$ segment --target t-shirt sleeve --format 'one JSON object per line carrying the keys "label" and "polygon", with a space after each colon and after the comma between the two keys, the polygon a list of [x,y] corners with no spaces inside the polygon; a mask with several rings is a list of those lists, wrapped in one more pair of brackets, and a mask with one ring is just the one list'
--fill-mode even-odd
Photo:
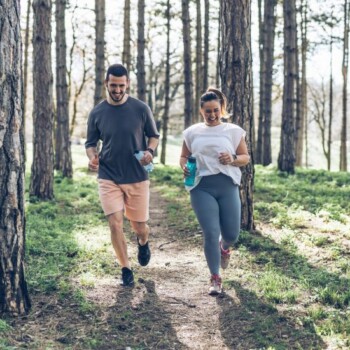
{"label": "t-shirt sleeve", "polygon": [[151,110],[148,106],[146,106],[145,111],[146,120],[145,121],[145,134],[148,138],[152,137],[153,138],[159,138],[160,135],[157,129],[156,124],[154,119],[153,114]]}
{"label": "t-shirt sleeve", "polygon": [[246,135],[245,129],[244,131],[241,127],[237,127],[233,129],[233,133],[232,134],[234,150],[236,151],[237,148],[243,137],[244,139]]}
{"label": "t-shirt sleeve", "polygon": [[88,119],[87,128],[87,139],[85,143],[85,148],[97,147],[97,144],[100,138],[100,134],[96,124],[95,117],[96,116],[92,113],[91,112]]}

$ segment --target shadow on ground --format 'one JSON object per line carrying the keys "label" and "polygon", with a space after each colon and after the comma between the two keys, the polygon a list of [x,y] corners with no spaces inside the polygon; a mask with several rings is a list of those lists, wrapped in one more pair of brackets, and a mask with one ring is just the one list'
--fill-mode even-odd
{"label": "shadow on ground", "polygon": [[[159,299],[155,290],[155,284],[153,281],[140,279],[138,285],[132,289],[126,288],[119,290],[116,302],[108,308],[109,315],[107,321],[109,327],[103,349],[124,349],[128,347],[139,350],[144,349],[188,349],[177,338],[176,332],[172,326],[170,315],[165,309],[163,302]],[[111,338],[116,339],[108,344]]]}
{"label": "shadow on ground", "polygon": [[221,309],[219,319],[222,338],[229,349],[241,350],[254,349],[266,349],[270,346],[279,350],[284,349],[288,350],[295,349],[311,350],[324,349],[327,347],[322,340],[315,332],[313,328],[306,329],[295,322],[294,317],[290,317],[279,314],[276,308],[260,300],[256,294],[243,288],[238,282],[230,282],[236,293],[236,299],[224,293],[223,298],[217,298],[217,302]]}

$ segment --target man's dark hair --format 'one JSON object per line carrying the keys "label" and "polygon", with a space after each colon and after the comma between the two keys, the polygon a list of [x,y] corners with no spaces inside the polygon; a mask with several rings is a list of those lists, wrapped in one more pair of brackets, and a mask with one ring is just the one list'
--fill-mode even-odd
{"label": "man's dark hair", "polygon": [[108,81],[109,77],[110,74],[114,76],[119,77],[126,76],[127,79],[129,79],[128,76],[128,70],[121,64],[114,64],[110,66],[109,66],[106,73],[106,81]]}

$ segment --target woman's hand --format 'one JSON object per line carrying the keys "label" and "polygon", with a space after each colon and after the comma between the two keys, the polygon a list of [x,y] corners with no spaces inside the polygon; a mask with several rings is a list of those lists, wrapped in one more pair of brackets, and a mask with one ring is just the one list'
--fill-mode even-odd
{"label": "woman's hand", "polygon": [[219,162],[224,165],[231,165],[234,161],[233,155],[227,152],[220,152],[219,155]]}

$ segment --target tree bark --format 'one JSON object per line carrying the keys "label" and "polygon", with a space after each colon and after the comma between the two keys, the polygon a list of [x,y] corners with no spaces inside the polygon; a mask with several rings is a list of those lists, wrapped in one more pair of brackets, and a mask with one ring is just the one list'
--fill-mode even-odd
{"label": "tree bark", "polygon": [[166,149],[168,130],[169,115],[170,103],[170,32],[171,29],[170,24],[171,19],[170,12],[171,8],[170,1],[171,0],[167,0],[167,7],[166,14],[167,22],[166,26],[167,30],[167,35],[166,56],[166,60],[165,83],[165,102],[164,111],[162,119],[162,140],[161,155],[160,160],[162,164],[166,164]]}
{"label": "tree bark", "polygon": [[278,170],[293,174],[295,170],[295,118],[296,84],[296,46],[296,13],[295,0],[283,1],[284,27],[284,79],[283,96],[282,119],[280,150],[278,160]]}
{"label": "tree bark", "polygon": [[20,22],[20,1],[13,1],[5,0],[1,2],[0,21],[1,60],[0,69],[1,82],[0,87],[0,207],[0,313],[7,313],[15,316],[27,313],[30,307],[30,302],[24,272],[25,234],[24,183],[25,161],[24,153],[23,114],[24,105],[23,101],[22,58]]}
{"label": "tree bark", "polygon": [[56,102],[57,106],[56,111],[56,128],[55,151],[55,169],[62,171],[63,177],[71,178],[73,173],[69,128],[69,106],[68,95],[67,72],[66,51],[67,47],[66,43],[65,20],[65,8],[68,0],[56,0],[56,9],[55,13],[56,21]]}
{"label": "tree bark", "polygon": [[202,32],[201,9],[201,0],[196,0],[197,21],[196,22],[196,73],[195,96],[194,110],[193,119],[193,123],[196,123],[200,120],[199,101],[203,90],[202,85],[202,80],[203,80],[202,76],[203,72],[202,59]]}
{"label": "tree bark", "polygon": [[[260,69],[259,74],[259,111],[258,122],[257,143],[256,147],[255,160],[256,164],[262,164],[263,154],[263,140],[264,118],[264,97],[265,99],[264,88],[265,87],[264,80],[265,75],[264,72],[264,39],[266,38],[264,34],[264,26],[262,6],[262,0],[258,0],[258,19],[259,27],[258,25],[259,31],[259,65]],[[263,1],[266,5],[267,0]]]}
{"label": "tree bark", "polygon": [[222,87],[224,93],[227,97],[228,101],[228,110],[232,114],[233,122],[243,127],[247,134],[246,138],[249,152],[251,156],[251,162],[246,166],[242,168],[242,182],[240,191],[242,206],[242,220],[241,225],[244,230],[254,230],[253,211],[253,197],[254,163],[252,152],[253,104],[252,64],[251,41],[251,4],[250,0],[223,0],[221,3],[222,42],[220,68]]}
{"label": "tree bark", "polygon": [[301,94],[300,99],[301,106],[300,113],[301,111],[299,130],[299,134],[300,136],[296,145],[296,166],[302,166],[303,153],[304,149],[304,144],[305,126],[307,119],[307,80],[306,76],[307,72],[307,52],[308,48],[307,37],[307,29],[308,17],[307,12],[308,4],[307,0],[301,0],[301,21],[300,25],[301,29],[301,81],[300,88]]}
{"label": "tree bark", "polygon": [[138,29],[137,52],[138,52],[137,59],[137,90],[138,98],[142,101],[146,101],[146,83],[145,74],[146,76],[145,69],[145,37],[144,33],[145,21],[145,0],[138,0]]}
{"label": "tree bark", "polygon": [[96,17],[95,38],[95,54],[96,58],[95,75],[95,82],[94,105],[98,104],[105,96],[104,82],[105,68],[105,0],[95,0],[95,13]]}
{"label": "tree bark", "polygon": [[341,131],[340,159],[340,163],[339,168],[340,171],[347,171],[347,144],[346,146],[347,138],[347,83],[348,67],[349,45],[349,21],[350,5],[348,0],[345,0],[344,5],[344,26],[343,49],[343,62],[342,66],[343,84],[343,107]]}
{"label": "tree bark", "polygon": [[124,31],[123,48],[122,59],[124,64],[130,73],[131,67],[131,49],[130,45],[131,39],[131,32],[130,34],[131,29],[130,14],[131,11],[130,0],[125,0],[124,11]]}
{"label": "tree bark", "polygon": [[190,24],[189,7],[189,0],[182,0],[182,17],[183,27],[184,59],[184,91],[185,97],[184,120],[184,127],[186,128],[191,125],[193,110],[193,86],[192,75],[191,46]]}
{"label": "tree bark", "polygon": [[53,106],[53,82],[51,54],[51,19],[52,5],[51,0],[33,0],[34,17],[33,40],[33,80],[34,102],[33,119],[34,123],[33,142],[33,161],[31,169],[31,175],[30,194],[41,199],[52,199],[54,195],[53,192],[54,169],[53,158],[53,142],[52,138],[53,130],[54,111]]}
{"label": "tree bark", "polygon": [[272,163],[271,138],[272,103],[273,70],[274,60],[274,44],[275,36],[276,18],[275,11],[277,3],[277,0],[265,0],[264,19],[264,23],[263,58],[264,62],[263,75],[263,82],[264,86],[263,91],[263,125],[263,140],[262,164],[265,166]]}
{"label": "tree bark", "polygon": [[29,41],[30,23],[30,18],[31,0],[28,0],[27,4],[26,23],[25,35],[24,50],[24,71],[23,75],[24,83],[24,102],[23,118],[24,120],[23,125],[24,129],[23,133],[25,138],[25,131],[26,127],[25,123],[26,117],[27,92],[28,78],[28,59]]}

